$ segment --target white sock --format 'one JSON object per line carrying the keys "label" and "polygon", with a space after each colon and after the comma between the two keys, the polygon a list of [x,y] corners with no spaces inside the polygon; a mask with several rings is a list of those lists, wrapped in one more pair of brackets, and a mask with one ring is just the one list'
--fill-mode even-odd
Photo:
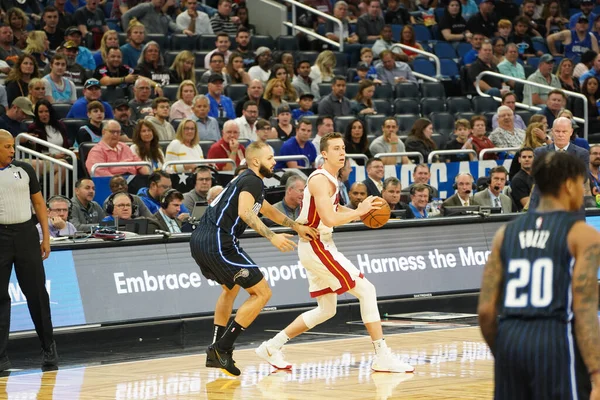
{"label": "white sock", "polygon": [[377,355],[379,354],[383,351],[387,349],[387,345],[384,338],[381,339],[377,340],[376,340],[372,342],[375,350],[375,352]]}
{"label": "white sock", "polygon": [[280,350],[290,339],[287,335],[284,330],[282,330],[274,337],[267,342],[267,344],[270,348]]}

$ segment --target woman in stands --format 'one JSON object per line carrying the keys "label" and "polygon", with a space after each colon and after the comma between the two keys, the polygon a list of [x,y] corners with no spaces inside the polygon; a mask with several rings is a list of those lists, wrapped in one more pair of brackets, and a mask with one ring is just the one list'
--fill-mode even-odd
{"label": "woman in stands", "polygon": [[545,21],[546,33],[547,36],[554,33],[567,29],[569,29],[569,20],[562,15],[560,4],[558,0],[552,0],[545,4],[543,9],[541,18]]}
{"label": "woman in stands", "polygon": [[332,81],[334,74],[334,69],[336,65],[336,58],[334,52],[327,50],[320,53],[311,69],[309,76],[312,80],[318,84],[323,83],[327,83]]}
{"label": "woman in stands", "polygon": [[[344,141],[347,154],[363,154],[372,159],[372,156],[369,147],[369,142],[367,136],[367,131],[364,122],[358,119],[356,119],[346,126],[346,129],[344,137]],[[363,166],[366,162],[362,159],[356,159],[355,162],[359,165]]]}
{"label": "woman in stands", "polygon": [[43,31],[33,31],[29,33],[26,41],[27,45],[23,52],[23,53],[31,55],[35,58],[39,69],[42,69],[48,64],[49,60],[46,54],[49,48],[49,41],[45,32]]}
{"label": "woman in stands", "polygon": [[158,43],[154,41],[150,41],[144,45],[137,65],[136,72],[139,75],[150,79],[156,84],[160,86],[165,86],[170,84],[170,76],[169,69],[164,64],[164,60],[159,47]]}
{"label": "woman in stands", "polygon": [[545,141],[546,134],[544,130],[544,124],[540,122],[534,122],[529,124],[526,130],[525,140],[523,146],[524,147],[530,147],[534,149],[544,146],[546,144]]}
{"label": "woman in stands", "polygon": [[9,73],[5,81],[6,93],[9,106],[13,102],[16,97],[28,95],[28,86],[31,79],[39,77],[39,72],[36,60],[32,55],[22,54],[17,60],[14,66]]}
{"label": "woman in stands", "polygon": [[599,100],[597,94],[599,87],[599,82],[597,78],[591,76],[586,79],[583,83],[581,89],[581,93],[587,97],[588,101],[588,118],[589,124],[588,129],[588,133],[600,133],[600,113],[598,107],[597,101]]}
{"label": "woman in stands", "polygon": [[271,74],[268,80],[278,79],[282,81],[285,86],[285,90],[284,94],[283,99],[289,102],[295,102],[298,98],[296,91],[292,83],[286,67],[282,64],[275,64],[271,69]]}
{"label": "woman in stands", "polygon": [[273,110],[277,110],[279,107],[284,106],[289,107],[288,102],[284,98],[286,89],[284,81],[277,79],[273,79],[268,82],[263,97],[271,103]]}
{"label": "woman in stands", "polygon": [[[119,40],[117,31],[113,30],[108,30],[110,31],[106,31],[102,37],[99,50],[94,53],[93,56],[97,67],[101,65],[106,64],[106,59],[108,51],[108,48],[112,48],[119,47]],[[135,68],[135,65],[132,65],[131,68]]]}
{"label": "woman in stands", "polygon": [[[199,144],[200,139],[198,129],[196,122],[191,119],[184,119],[179,125],[177,130],[175,139],[168,145],[166,155],[165,161],[177,161],[200,160],[204,159],[202,148]],[[169,168],[170,173],[191,172],[200,165],[194,164],[178,164]]]}
{"label": "woman in stands", "polygon": [[378,114],[374,102],[372,101],[375,91],[375,82],[365,79],[359,84],[359,88],[357,94],[355,98],[352,102],[352,109],[353,113],[363,120],[366,115],[371,115]]}
{"label": "woman in stands", "polygon": [[[400,36],[402,44],[412,47],[416,49],[423,50],[422,46],[416,41],[416,37],[414,29],[411,25],[405,25],[402,30]],[[404,53],[408,56],[410,63],[415,59],[418,54],[412,51],[406,49],[402,49]]]}
{"label": "woman in stands", "polygon": [[407,152],[418,152],[422,154],[425,162],[428,162],[429,153],[437,149],[436,143],[432,140],[433,132],[433,126],[431,121],[425,118],[421,118],[416,120],[405,142],[405,147]]}
{"label": "woman in stands", "polygon": [[295,73],[295,63],[293,54],[290,52],[282,52],[281,55],[280,63],[284,65],[287,71],[290,81],[294,79]]}
{"label": "woman in stands", "polygon": [[443,15],[440,20],[438,27],[442,34],[444,40],[453,44],[458,44],[459,42],[466,41],[469,33],[466,29],[466,22],[462,15],[462,8],[459,0],[451,0],[445,10]]}
{"label": "woman in stands", "polygon": [[38,78],[34,78],[29,82],[28,89],[29,94],[27,96],[32,103],[34,107],[41,99],[46,99],[45,92],[45,86],[44,81]]}
{"label": "woman in stands", "polygon": [[[68,149],[70,145],[65,125],[59,120],[53,107],[46,99],[41,99],[35,104],[34,111],[34,122],[28,126],[28,133],[40,139],[62,147]],[[40,160],[32,160],[32,164],[36,170],[43,171],[41,163],[46,164],[46,171],[53,170],[54,176],[54,193],[60,193],[59,182],[63,184],[66,180],[66,169],[60,168],[57,164],[51,165],[51,163]],[[70,162],[70,160],[64,160],[68,157],[63,153],[49,147],[35,145],[34,150],[55,158]],[[37,167],[35,163],[40,163]]]}
{"label": "woman in stands", "polygon": [[193,81],[189,80],[184,80],[180,85],[177,94],[177,101],[172,104],[170,111],[170,120],[178,119],[191,118],[194,116],[192,109],[194,97],[198,94],[196,86]]}
{"label": "woman in stands", "polygon": [[503,38],[499,37],[496,37],[491,40],[492,45],[493,55],[492,59],[492,63],[497,66],[500,63],[505,60],[505,50],[506,42]]}
{"label": "woman in stands", "polygon": [[296,130],[294,124],[293,126],[291,111],[288,105],[283,105],[276,109],[277,117],[277,125],[273,127],[269,139],[273,139],[278,138],[283,141],[284,141],[292,137],[296,136]]}
{"label": "woman in stands", "polygon": [[164,153],[160,147],[157,133],[152,123],[142,119],[137,122],[133,135],[131,149],[134,154],[138,155],[141,160],[151,162],[153,171],[161,169],[165,159]]}
{"label": "woman in stands", "polygon": [[555,75],[559,78],[561,85],[563,89],[576,92],[580,92],[579,80],[574,78],[573,73],[574,69],[574,65],[573,61],[567,58],[563,58],[559,64]]}
{"label": "woman in stands", "polygon": [[196,80],[195,73],[195,59],[194,55],[190,51],[184,50],[177,55],[174,60],[171,66],[169,71],[170,75],[170,84],[179,84],[187,80],[191,81],[195,84]]}
{"label": "woman in stands", "polygon": [[229,84],[241,84],[250,85],[251,79],[249,75],[244,68],[244,59],[242,55],[238,52],[234,52],[230,55],[228,63],[226,67],[226,72],[224,77],[226,82],[229,82]]}
{"label": "woman in stands", "polygon": [[239,23],[238,27],[245,27],[249,32],[251,36],[256,35],[256,29],[255,25],[249,23],[248,10],[245,3],[239,3],[235,12],[235,16],[239,18]]}
{"label": "woman in stands", "polygon": [[14,44],[17,47],[21,49],[25,49],[28,35],[26,28],[28,24],[28,18],[24,11],[17,7],[13,7],[15,8],[11,8],[6,12],[4,20],[4,24],[10,26],[13,32]]}
{"label": "woman in stands", "polygon": [[[471,134],[470,138],[472,141],[473,148],[478,154],[484,149],[490,148],[494,148],[495,146],[491,140],[486,135],[486,126],[487,120],[485,116],[481,115],[476,115],[471,118],[470,122],[471,128]],[[493,160],[497,159],[497,153],[488,153],[484,155],[484,159],[489,160]]]}

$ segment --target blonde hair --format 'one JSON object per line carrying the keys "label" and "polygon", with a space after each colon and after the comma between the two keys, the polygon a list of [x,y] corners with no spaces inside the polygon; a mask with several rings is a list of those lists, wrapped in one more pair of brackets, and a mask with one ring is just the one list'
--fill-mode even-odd
{"label": "blonde hair", "polygon": [[131,32],[134,28],[140,27],[144,29],[144,33],[145,31],[145,26],[141,23],[140,23],[138,19],[134,17],[130,21],[126,32],[128,37],[130,36]]}
{"label": "blonde hair", "polygon": [[[559,64],[555,75],[560,78],[560,77],[564,63],[569,62],[571,63],[574,68],[575,64],[571,59],[567,58],[563,58]],[[571,77],[573,77],[573,73],[571,73]]]}
{"label": "blonde hair", "polygon": [[540,122],[533,122],[535,123],[530,123],[526,130],[525,139],[523,146],[525,147],[529,147],[534,149],[543,146],[544,142],[536,136],[532,131],[537,128],[543,130],[543,124]]}
{"label": "blonde hair", "polygon": [[498,22],[497,27],[500,28],[510,28],[512,27],[512,23],[510,20],[506,19],[502,19]]}
{"label": "blonde hair", "polygon": [[321,73],[322,79],[324,81],[331,79],[333,76],[333,70],[336,65],[336,58],[334,52],[327,50],[320,53],[317,58],[315,64]]}
{"label": "blonde hair", "polygon": [[47,38],[46,32],[42,31],[33,31],[28,34],[26,41],[27,47],[22,51],[26,54],[38,53],[42,53],[45,51],[44,46],[44,42]]}
{"label": "blonde hair", "polygon": [[573,119],[573,114],[570,110],[566,109],[564,109],[560,111],[557,117],[557,118],[564,117],[565,114],[569,116],[565,118]]}
{"label": "blonde hair", "polygon": [[198,145],[199,141],[200,141],[198,127],[195,121],[191,119],[187,118],[182,120],[181,121],[176,132],[176,137],[174,138],[178,140],[182,143],[184,143],[183,132],[184,134],[184,128],[186,124],[186,123],[191,122],[194,126],[195,131],[195,135],[191,143],[191,147]]}
{"label": "blonde hair", "polygon": [[[118,42],[118,32],[115,30],[107,30],[102,37],[100,45],[100,52],[102,60],[105,62],[107,57],[108,49],[106,42],[107,42],[109,35],[115,35],[117,39],[117,44]],[[118,44],[117,47],[119,47]]]}
{"label": "blonde hair", "polygon": [[[191,81],[195,85],[196,78],[195,77],[195,57],[190,51],[186,50],[177,54],[170,68],[175,71],[182,81],[187,80]],[[183,64],[187,61],[192,61],[193,64],[191,69],[186,73],[183,68]]]}
{"label": "blonde hair", "polygon": [[179,86],[177,93],[177,99],[180,100],[181,100],[182,95],[182,91],[185,86],[191,86],[194,90],[194,99],[198,93],[197,90],[195,83],[191,80],[184,80]]}
{"label": "blonde hair", "polygon": [[[263,97],[263,98],[267,100],[271,100],[272,98],[272,91],[277,84],[281,85],[284,89],[285,92],[286,87],[284,82],[282,80],[278,79],[271,79],[267,84]],[[282,97],[283,99],[283,94]]]}

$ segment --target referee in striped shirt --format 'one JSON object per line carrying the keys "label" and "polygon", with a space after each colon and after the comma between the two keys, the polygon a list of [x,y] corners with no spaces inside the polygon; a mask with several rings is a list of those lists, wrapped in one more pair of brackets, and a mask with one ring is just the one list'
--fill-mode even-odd
{"label": "referee in striped shirt", "polygon": [[[9,337],[10,323],[11,299],[8,292],[9,281],[13,264],[15,269],[19,285],[26,298],[31,317],[43,349],[42,368],[57,367],[58,357],[54,340],[49,301],[49,296],[45,287],[46,279],[43,262],[50,254],[49,230],[46,206],[35,171],[30,164],[13,160],[15,151],[15,142],[13,137],[7,130],[0,130],[0,291],[0,372],[9,369],[11,365],[6,352]],[[40,245],[38,231],[32,219],[31,204],[32,204],[41,227],[43,239]]]}

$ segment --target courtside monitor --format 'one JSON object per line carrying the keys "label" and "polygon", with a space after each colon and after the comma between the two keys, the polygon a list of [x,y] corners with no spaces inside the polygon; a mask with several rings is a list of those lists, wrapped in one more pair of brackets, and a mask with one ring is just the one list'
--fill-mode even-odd
{"label": "courtside monitor", "polygon": [[443,208],[444,212],[444,216],[448,217],[449,216],[462,216],[469,215],[480,212],[480,206],[447,206]]}

